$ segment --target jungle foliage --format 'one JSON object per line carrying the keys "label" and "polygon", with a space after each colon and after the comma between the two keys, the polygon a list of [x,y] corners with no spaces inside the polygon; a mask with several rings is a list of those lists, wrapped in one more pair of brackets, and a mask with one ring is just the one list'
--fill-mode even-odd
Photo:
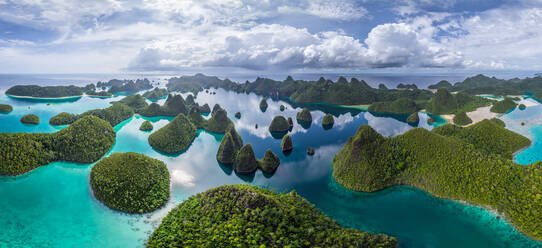
{"label": "jungle foliage", "polygon": [[66,161],[82,163],[90,163],[94,162],[100,158],[112,147],[116,135],[111,125],[107,122],[95,116],[87,116],[80,119],[69,126],[55,133],[0,133],[0,174],[11,176],[20,175],[40,166],[56,161]]}
{"label": "jungle foliage", "polygon": [[37,116],[33,114],[26,114],[28,115],[24,115],[20,120],[22,123],[29,124],[39,124],[40,122],[40,118]]}
{"label": "jungle foliage", "polygon": [[90,183],[95,196],[99,200],[109,207],[118,210],[129,213],[144,213],[152,211],[162,206],[168,201],[170,193],[170,180],[168,170],[164,162],[138,153],[129,152],[127,153],[115,153],[99,161],[92,169],[90,175]]}
{"label": "jungle foliage", "polygon": [[98,117],[109,122],[111,126],[115,126],[121,122],[128,119],[134,115],[134,111],[129,107],[121,103],[115,103],[109,107],[104,109],[100,109],[90,110],[80,114],[72,114],[65,112],[60,113],[52,117],[48,122],[52,125],[67,125],[72,123],[79,119],[90,115]]}
{"label": "jungle foliage", "polygon": [[542,163],[538,162],[527,166],[515,164],[510,160],[512,152],[531,143],[528,139],[505,129],[501,122],[486,120],[466,128],[448,125],[431,131],[421,128],[416,128],[392,138],[385,138],[367,125],[362,125],[354,136],[349,139],[344,147],[333,159],[333,176],[337,182],[351,190],[372,192],[396,185],[410,185],[426,191],[438,197],[461,200],[477,205],[490,207],[502,214],[521,231],[534,238],[542,239],[542,211]]}
{"label": "jungle foliage", "polygon": [[81,96],[83,93],[83,88],[81,87],[71,85],[69,86],[49,86],[27,85],[15,85],[7,90],[5,93],[8,95],[20,96],[37,97],[47,97],[51,98],[56,97]]}
{"label": "jungle foliage", "polygon": [[195,138],[197,134],[197,130],[193,123],[183,114],[180,114],[176,117],[166,125],[158,130],[154,132],[148,137],[148,141],[151,146],[155,149],[162,152],[167,153],[174,153],[182,151],[187,149]]}
{"label": "jungle foliage", "polygon": [[384,235],[379,235],[342,227],[335,221],[326,216],[311,204],[293,191],[287,194],[280,194],[261,188],[245,185],[221,186],[193,196],[176,207],[163,219],[161,224],[150,237],[146,247],[365,247],[396,247],[398,241],[394,238]]}
{"label": "jungle foliage", "polygon": [[491,112],[498,113],[506,113],[516,108],[517,105],[512,98],[506,97],[504,100],[494,103],[490,110]]}

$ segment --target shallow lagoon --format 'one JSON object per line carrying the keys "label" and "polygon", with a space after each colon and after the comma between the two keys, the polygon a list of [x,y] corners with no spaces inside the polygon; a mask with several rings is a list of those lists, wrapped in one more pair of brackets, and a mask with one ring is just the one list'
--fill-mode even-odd
{"label": "shallow lagoon", "polygon": [[[229,167],[219,165],[215,158],[222,135],[213,134],[200,130],[196,139],[186,152],[174,155],[161,154],[150,147],[147,142],[148,132],[143,132],[138,129],[143,120],[151,120],[156,131],[173,118],[149,118],[136,116],[116,126],[117,138],[111,152],[139,152],[164,161],[169,166],[172,182],[172,197],[165,207],[147,215],[127,215],[109,209],[94,199],[88,185],[88,178],[91,165],[56,162],[15,178],[0,177],[0,230],[0,244],[10,244],[17,247],[138,247],[143,246],[147,237],[172,207],[192,195],[222,184],[249,183],[284,191],[294,189],[329,216],[346,226],[373,232],[386,233],[398,237],[402,247],[542,247],[540,243],[533,242],[517,232],[502,220],[485,210],[451,201],[438,199],[424,192],[408,187],[396,187],[375,193],[356,193],[345,189],[331,179],[331,161],[334,155],[361,124],[368,124],[384,135],[392,136],[406,132],[411,126],[394,118],[386,117],[377,117],[369,113],[341,108],[312,106],[313,122],[307,130],[296,123],[291,133],[294,144],[294,151],[287,156],[280,152],[280,139],[273,138],[267,128],[273,117],[280,114],[294,118],[300,107],[296,109],[286,102],[268,100],[269,107],[264,114],[258,107],[261,97],[224,91],[220,89],[213,95],[200,92],[195,100],[201,104],[208,103],[211,107],[219,102],[227,111],[245,142],[252,143],[257,157],[261,157],[269,147],[281,158],[281,164],[274,175],[265,175],[259,171],[251,176],[238,176]],[[48,105],[44,102],[7,98],[2,92],[0,102],[12,104],[15,111],[0,116],[0,132],[55,132],[63,127],[51,127],[48,123],[49,118],[60,112],[80,113],[90,109],[107,107],[111,101],[120,100],[122,96],[104,99],[85,97],[73,102],[55,102]],[[331,130],[324,130],[320,123],[325,113],[317,109],[322,109],[335,115],[335,124]],[[36,126],[21,124],[18,119],[28,113],[38,114],[42,122]],[[306,156],[306,150],[310,145],[316,149],[315,156]],[[420,125],[429,129],[433,127],[425,124],[428,116],[423,113]],[[243,116],[238,120],[232,116],[238,110]],[[280,103],[288,107],[283,113],[279,109]]]}

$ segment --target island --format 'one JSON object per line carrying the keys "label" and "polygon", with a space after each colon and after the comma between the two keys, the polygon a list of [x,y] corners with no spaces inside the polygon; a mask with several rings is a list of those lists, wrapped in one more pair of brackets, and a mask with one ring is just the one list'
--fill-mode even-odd
{"label": "island", "polygon": [[176,116],[180,114],[188,114],[188,109],[187,105],[185,101],[181,95],[176,95],[168,94],[166,101],[162,106],[156,103],[152,103],[138,112],[140,114],[144,116],[150,117],[157,116]]}
{"label": "island", "polygon": [[142,96],[150,100],[157,100],[168,96],[168,90],[164,88],[159,88],[157,87],[153,89],[153,90],[145,92]]}
{"label": "island", "polygon": [[228,128],[228,130],[221,141],[216,157],[219,162],[223,164],[232,166],[236,173],[243,174],[249,174],[255,172],[259,167],[264,173],[273,174],[280,164],[280,160],[278,156],[268,149],[261,160],[256,160],[253,149],[250,143],[243,145],[243,141],[240,135],[236,131],[233,125]]}
{"label": "island", "polygon": [[144,78],[146,79],[129,80],[123,79],[125,80],[114,79],[110,80],[107,82],[99,82],[95,85],[98,87],[109,87],[109,92],[112,93],[131,92],[135,92],[143,90],[152,89],[153,87],[148,79]]}
{"label": "island", "polygon": [[259,107],[262,112],[265,112],[268,107],[268,102],[267,104],[266,98],[263,98],[260,103],[259,106]]}
{"label": "island", "polygon": [[165,126],[154,132],[148,137],[148,141],[152,148],[164,153],[175,153],[183,151],[187,149],[195,138],[197,134],[196,126],[183,114],[180,114],[177,116]]}
{"label": "island", "polygon": [[449,82],[445,80],[442,80],[437,83],[432,85],[430,85],[429,84],[428,89],[432,89],[436,90],[442,88],[447,88],[445,89],[451,88],[454,86]]}
{"label": "island", "polygon": [[205,120],[197,111],[193,110],[189,115],[190,119],[198,129],[203,129],[209,132],[218,133],[225,133],[229,127],[234,125],[232,121],[227,117],[227,112],[223,109],[217,104],[213,109],[211,114],[211,118]]}
{"label": "island", "polygon": [[135,113],[139,113],[148,106],[147,102],[145,100],[141,95],[137,94],[134,94],[127,96],[120,100],[119,102],[126,105],[130,107],[134,110]]}
{"label": "island", "polygon": [[282,138],[281,143],[281,148],[283,152],[288,152],[292,150],[293,148],[293,143],[290,135],[288,134],[287,134]]}
{"label": "island", "polygon": [[109,107],[104,109],[100,109],[90,110],[85,112],[81,114],[72,114],[65,112],[60,113],[52,117],[48,122],[52,125],[67,125],[72,123],[79,119],[90,115],[98,117],[109,122],[111,126],[115,126],[123,121],[127,120],[134,115],[134,111],[129,107],[121,103],[115,103]]}
{"label": "island", "polygon": [[419,114],[420,113],[417,112],[413,113],[409,116],[407,117],[406,121],[407,123],[416,125],[418,124],[420,120],[419,118]]}
{"label": "island", "polygon": [[315,153],[315,149],[311,147],[308,147],[307,149],[307,153],[309,156],[313,156]]}
{"label": "island", "polygon": [[170,193],[170,179],[169,172],[165,163],[159,160],[151,158],[142,154],[131,152],[126,153],[115,153],[101,160],[92,167],[90,174],[90,184],[96,198],[107,206],[113,209],[128,213],[146,213],[154,210],[162,206],[168,201]]}
{"label": "island", "polygon": [[151,131],[153,128],[153,126],[151,122],[147,120],[143,122],[140,127],[139,130],[144,131]]}
{"label": "island", "polygon": [[106,91],[102,91],[96,92],[95,90],[91,90],[86,92],[85,93],[85,94],[92,97],[96,97],[105,98],[111,97],[114,95],[111,93]]}
{"label": "island", "polygon": [[83,89],[84,88],[72,85],[68,86],[49,86],[27,85],[16,85],[9,88],[5,93],[6,95],[11,96],[27,97],[42,98],[55,98],[74,97],[83,96]]}
{"label": "island", "polygon": [[472,119],[469,117],[467,115],[464,111],[462,111],[456,114],[455,115],[453,119],[453,123],[457,125],[462,126],[468,125],[472,123]]}
{"label": "island", "polygon": [[269,127],[269,131],[272,132],[286,132],[289,130],[290,126],[288,122],[285,117],[281,116],[275,116],[272,121]]}
{"label": "island", "polygon": [[354,229],[341,227],[338,223],[322,213],[310,203],[293,191],[287,194],[281,194],[265,189],[247,185],[228,185],[211,189],[191,197],[174,208],[162,221],[160,225],[152,234],[148,240],[147,247],[151,248],[166,247],[252,247],[256,244],[261,247],[397,247],[397,239],[386,235],[368,233]]}
{"label": "island", "polygon": [[346,188],[357,191],[372,192],[396,185],[409,185],[421,189],[441,198],[458,200],[492,209],[502,215],[520,231],[535,239],[542,240],[542,211],[539,211],[542,203],[542,163],[538,162],[527,166],[515,164],[512,160],[512,154],[518,150],[530,145],[529,139],[506,129],[502,120],[484,120],[465,128],[449,124],[438,127],[431,131],[421,128],[415,128],[397,137],[385,138],[367,125],[362,125],[333,159],[333,178]]}
{"label": "island", "polygon": [[506,97],[504,100],[494,103],[490,110],[491,112],[498,113],[506,113],[515,109],[517,105],[512,98]]}
{"label": "island", "polygon": [[323,117],[322,121],[322,125],[325,130],[332,128],[334,124],[334,116],[328,113]]}
{"label": "island", "polygon": [[42,165],[45,165],[55,161],[65,161],[81,163],[91,163],[96,161],[100,158],[113,146],[116,134],[112,126],[106,121],[94,116],[85,116],[67,127],[55,133],[0,133],[0,168],[0,175],[14,176],[26,173]]}
{"label": "island", "polygon": [[435,115],[450,114],[455,114],[461,112],[470,112],[475,110],[478,108],[491,105],[493,101],[482,97],[469,95],[466,93],[460,92],[455,94],[451,94],[446,88],[439,88],[434,95],[426,105],[426,110],[431,113]]}
{"label": "island", "polygon": [[371,104],[367,109],[371,112],[381,113],[404,114],[411,114],[418,111],[422,109],[416,102],[410,99],[406,98],[400,98],[390,102],[375,102]]}
{"label": "island", "polygon": [[22,123],[27,124],[31,124],[36,125],[40,123],[40,118],[37,116],[33,114],[26,114],[28,115],[24,115],[20,120]]}
{"label": "island", "polygon": [[6,104],[0,104],[0,113],[8,113],[12,111],[13,109],[14,108],[10,105]]}

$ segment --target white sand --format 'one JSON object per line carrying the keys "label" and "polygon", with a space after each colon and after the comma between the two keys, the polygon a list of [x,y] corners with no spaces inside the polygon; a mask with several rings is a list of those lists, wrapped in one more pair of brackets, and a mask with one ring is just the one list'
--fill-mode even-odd
{"label": "white sand", "polygon": [[[468,117],[472,119],[472,123],[465,126],[467,126],[472,125],[485,119],[491,119],[495,117],[497,117],[497,113],[490,112],[491,106],[487,106],[485,107],[481,107],[475,110],[476,111],[468,112],[466,113]],[[442,119],[443,118],[450,123],[453,123],[454,114],[449,114],[447,115],[441,115]]]}

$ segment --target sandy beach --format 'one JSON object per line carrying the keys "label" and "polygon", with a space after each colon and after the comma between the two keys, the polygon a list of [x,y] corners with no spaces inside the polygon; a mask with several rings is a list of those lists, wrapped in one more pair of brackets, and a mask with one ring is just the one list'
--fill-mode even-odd
{"label": "sandy beach", "polygon": [[[481,107],[475,110],[476,111],[468,112],[466,113],[468,117],[472,119],[472,123],[465,126],[469,126],[481,121],[485,119],[491,119],[497,117],[497,113],[494,113],[490,111],[490,110],[492,106],[487,106],[485,107]],[[450,123],[453,123],[453,119],[455,115],[451,114],[447,114],[449,115],[441,115],[444,119]]]}

